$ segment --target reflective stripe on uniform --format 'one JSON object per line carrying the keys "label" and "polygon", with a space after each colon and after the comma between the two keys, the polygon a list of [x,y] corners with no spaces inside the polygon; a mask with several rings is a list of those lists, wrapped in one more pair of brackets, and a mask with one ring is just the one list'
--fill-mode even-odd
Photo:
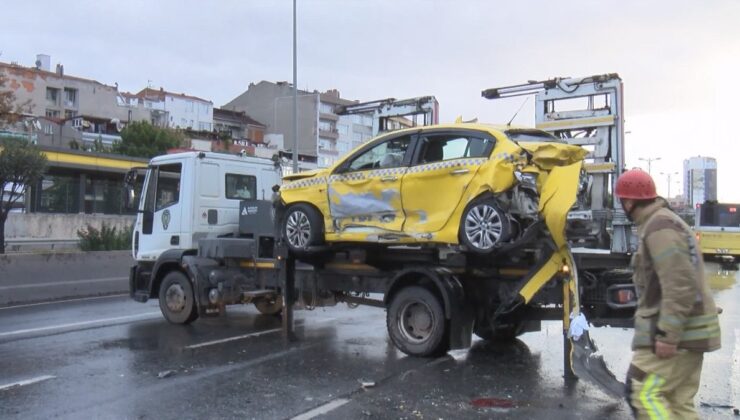
{"label": "reflective stripe on uniform", "polygon": [[640,400],[650,419],[669,419],[669,413],[660,400],[659,396],[660,392],[660,388],[666,381],[654,374],[649,374],[642,386],[639,396]]}
{"label": "reflective stripe on uniform", "polygon": [[720,337],[720,331],[719,324],[715,326],[694,330],[685,331],[681,336],[681,341],[690,341],[703,340]]}

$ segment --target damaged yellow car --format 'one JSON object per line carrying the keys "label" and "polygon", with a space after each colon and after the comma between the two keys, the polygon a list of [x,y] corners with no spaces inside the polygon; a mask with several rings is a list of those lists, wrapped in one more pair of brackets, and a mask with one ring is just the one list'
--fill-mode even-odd
{"label": "damaged yellow car", "polygon": [[[577,186],[582,163],[586,153],[583,148],[566,144],[549,134],[540,130],[464,123],[420,127],[387,133],[355,149],[333,167],[286,176],[279,191],[281,211],[280,229],[289,249],[296,253],[305,253],[322,244],[347,243],[430,244],[453,245],[474,253],[487,254],[522,240],[528,229],[537,223],[564,222],[563,205],[548,205],[549,197],[541,197],[543,191],[557,191],[559,185]],[[559,213],[548,218],[548,211]]]}

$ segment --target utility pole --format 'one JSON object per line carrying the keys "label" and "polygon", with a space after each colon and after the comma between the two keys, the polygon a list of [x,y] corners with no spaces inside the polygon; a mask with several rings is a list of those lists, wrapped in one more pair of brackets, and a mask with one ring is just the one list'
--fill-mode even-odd
{"label": "utility pole", "polygon": [[640,157],[638,160],[645,161],[647,162],[648,168],[648,172],[651,176],[651,165],[653,161],[656,161],[661,160],[661,157],[649,158],[651,157],[645,158]]}
{"label": "utility pole", "polygon": [[677,172],[670,172],[666,173],[662,172],[659,174],[664,175],[667,177],[667,197],[665,198],[670,198],[671,180],[672,176],[675,175],[679,175],[679,173]]}
{"label": "utility pole", "polygon": [[293,157],[293,174],[298,173],[298,130],[297,107],[297,43],[296,0],[293,0],[293,133],[294,135],[292,159]]}

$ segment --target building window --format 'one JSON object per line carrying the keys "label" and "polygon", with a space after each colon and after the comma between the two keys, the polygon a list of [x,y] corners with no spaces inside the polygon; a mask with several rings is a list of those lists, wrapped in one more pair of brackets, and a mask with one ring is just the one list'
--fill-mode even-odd
{"label": "building window", "polygon": [[322,113],[333,114],[334,112],[334,105],[327,103],[321,103],[320,106],[320,112]]}
{"label": "building window", "polygon": [[319,130],[329,132],[333,131],[333,127],[332,124],[326,121],[319,121]]}
{"label": "building window", "polygon": [[209,123],[199,122],[199,130],[204,131],[210,131],[211,129],[211,124]]}
{"label": "building window", "polygon": [[187,107],[190,112],[193,112],[194,110],[194,102],[192,101],[187,101]]}
{"label": "building window", "polygon": [[52,135],[53,133],[53,128],[52,124],[45,124],[44,127],[44,133],[48,135]]}
{"label": "building window", "polygon": [[48,109],[46,109],[46,117],[51,118],[59,118],[60,116],[60,111],[56,110]]}
{"label": "building window", "polygon": [[47,87],[46,90],[46,98],[49,103],[56,105],[58,105],[59,95],[59,89],[55,88],[51,88]]}
{"label": "building window", "polygon": [[64,105],[68,107],[76,107],[77,103],[77,89],[65,88],[64,91]]}
{"label": "building window", "polygon": [[77,114],[77,112],[73,110],[65,110],[65,119],[72,118],[76,116]]}

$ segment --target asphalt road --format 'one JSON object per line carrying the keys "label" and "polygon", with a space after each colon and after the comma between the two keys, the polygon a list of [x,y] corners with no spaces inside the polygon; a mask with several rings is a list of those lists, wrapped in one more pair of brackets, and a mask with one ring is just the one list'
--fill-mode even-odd
{"label": "asphalt road", "polygon": [[[345,419],[364,418],[448,419],[479,418],[619,419],[631,417],[627,405],[583,381],[566,386],[562,378],[562,341],[559,323],[545,323],[542,332],[526,334],[510,345],[476,341],[471,349],[453,352],[438,359],[409,358],[395,349],[386,335],[384,310],[375,308],[350,309],[345,306],[296,312],[298,341],[286,345],[280,336],[280,318],[261,315],[251,306],[232,307],[225,317],[201,319],[189,326],[169,325],[162,317],[156,302],[135,303],[125,295],[0,309],[0,418],[124,418],[135,419],[210,418],[302,419],[315,418]],[[737,272],[719,273],[719,267],[709,264],[718,301],[722,307],[723,349],[707,355],[698,402],[712,406],[699,408],[703,419],[733,417],[732,406],[739,407],[740,371],[737,350],[740,346]],[[623,377],[628,365],[631,330],[600,328],[591,332],[616,377]]]}

